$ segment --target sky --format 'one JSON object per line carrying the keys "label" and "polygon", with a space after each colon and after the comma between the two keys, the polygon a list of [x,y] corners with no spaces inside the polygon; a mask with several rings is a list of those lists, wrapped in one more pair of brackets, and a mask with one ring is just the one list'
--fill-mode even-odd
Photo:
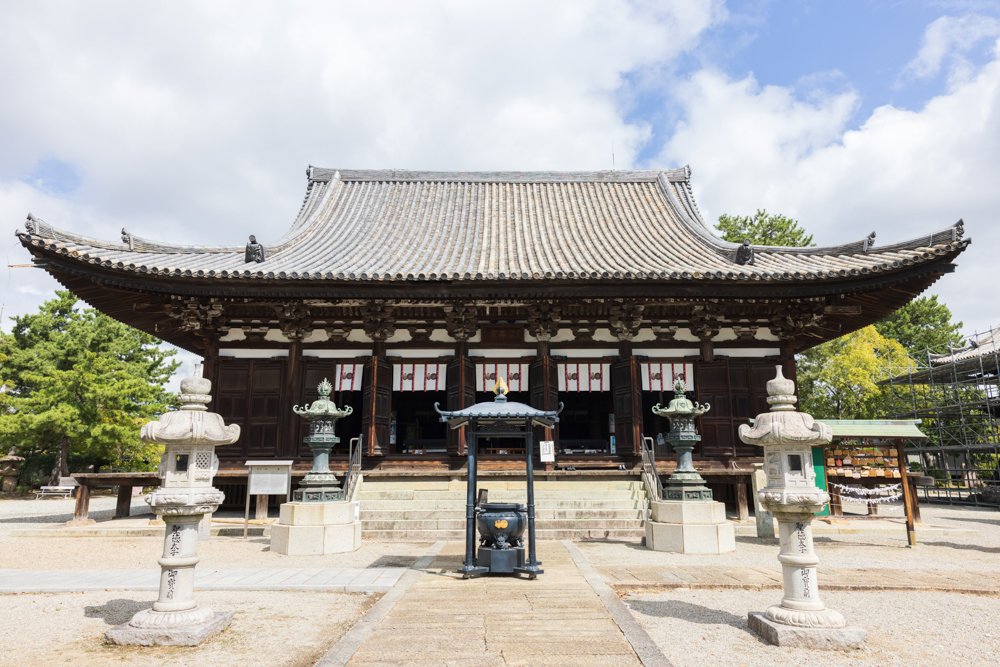
{"label": "sky", "polygon": [[[56,226],[99,238],[117,239],[123,227],[141,237],[192,244],[243,244],[250,233],[265,241],[280,238],[297,213],[305,191],[306,166],[440,170],[567,170],[692,168],[692,188],[706,220],[763,209],[795,218],[823,245],[857,240],[876,230],[880,245],[912,238],[964,221],[973,243],[958,259],[959,269],[932,287],[970,334],[1000,324],[995,294],[1000,198],[1000,1],[743,0],[484,2],[190,2],[152,3],[5,0],[0,8],[0,245],[7,264],[28,264],[29,256],[14,236],[29,212]],[[3,329],[11,316],[32,312],[60,286],[41,269],[2,267]]]}

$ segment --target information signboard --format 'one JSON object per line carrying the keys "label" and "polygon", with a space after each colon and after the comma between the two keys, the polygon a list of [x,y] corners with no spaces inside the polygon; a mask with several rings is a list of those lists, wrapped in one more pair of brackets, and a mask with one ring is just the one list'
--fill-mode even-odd
{"label": "information signboard", "polygon": [[544,441],[540,441],[540,450],[541,462],[555,462],[555,452],[554,441]]}
{"label": "information signboard", "polygon": [[[290,501],[291,485],[291,472],[293,461],[286,460],[284,461],[247,461],[245,465],[249,468],[245,510],[244,539],[247,539],[249,519],[250,497],[255,496],[286,495],[286,502]],[[263,505],[257,505],[266,509],[266,501]]]}

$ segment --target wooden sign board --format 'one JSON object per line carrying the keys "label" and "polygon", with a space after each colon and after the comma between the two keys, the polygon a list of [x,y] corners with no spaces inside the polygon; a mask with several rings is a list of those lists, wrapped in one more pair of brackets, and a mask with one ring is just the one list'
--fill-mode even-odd
{"label": "wooden sign board", "polygon": [[485,325],[481,327],[481,343],[484,346],[503,347],[523,347],[525,344],[525,329],[523,325],[511,324],[497,324],[495,325]]}

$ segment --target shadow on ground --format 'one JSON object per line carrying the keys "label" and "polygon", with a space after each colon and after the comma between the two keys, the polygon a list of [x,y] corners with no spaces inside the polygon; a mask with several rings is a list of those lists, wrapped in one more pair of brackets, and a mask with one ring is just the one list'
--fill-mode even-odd
{"label": "shadow on ground", "polygon": [[114,599],[101,606],[89,606],[84,608],[84,615],[88,618],[100,618],[108,625],[114,626],[127,622],[138,612],[152,607],[154,602],[122,599]]}
{"label": "shadow on ground", "polygon": [[1000,554],[1000,547],[986,547],[975,544],[962,544],[951,542],[935,542],[923,541],[918,539],[918,543],[922,545],[944,547],[959,550],[973,550],[983,553]]}
{"label": "shadow on ground", "polygon": [[368,565],[367,568],[402,567],[409,568],[413,566],[419,558],[418,556],[392,555],[382,556]]}
{"label": "shadow on ground", "polygon": [[625,599],[626,605],[634,612],[653,617],[682,619],[690,622],[709,625],[716,625],[725,624],[744,629],[747,627],[747,619],[728,612],[703,606],[680,600],[660,600],[656,601]]}

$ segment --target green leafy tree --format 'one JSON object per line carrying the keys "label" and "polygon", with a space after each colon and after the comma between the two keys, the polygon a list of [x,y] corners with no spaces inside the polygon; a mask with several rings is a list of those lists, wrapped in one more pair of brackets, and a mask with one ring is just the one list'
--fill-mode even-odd
{"label": "green leafy tree", "polygon": [[874,419],[884,415],[889,389],[876,383],[888,377],[890,364],[898,372],[914,366],[902,345],[893,339],[883,337],[872,325],[810,349],[798,357],[798,376],[800,384],[800,408],[817,418],[838,419]]}
{"label": "green leafy tree", "polygon": [[758,209],[754,216],[731,216],[727,214],[721,215],[716,226],[724,240],[741,244],[745,239],[749,239],[752,245],[798,247],[814,246],[813,236],[806,234],[797,221],[779,214],[768,215],[765,209]]}
{"label": "green leafy tree", "polygon": [[905,347],[911,356],[919,360],[928,349],[937,353],[946,353],[949,347],[964,347],[964,338],[961,333],[962,322],[953,323],[951,310],[944,304],[939,302],[936,295],[915,299],[874,325],[881,335],[887,338],[893,338]]}
{"label": "green leafy tree", "polygon": [[169,357],[175,353],[159,349],[159,339],[136,330],[94,310],[77,308],[77,299],[68,291],[60,291],[55,298],[43,304],[37,313],[14,318],[11,334],[0,336],[0,354],[7,358],[0,365],[0,380],[6,388],[5,413],[0,421],[0,442],[16,446],[25,458],[53,456],[52,478],[69,474],[69,457],[83,464],[146,467],[154,465],[158,449],[139,440],[139,426],[174,406],[175,398],[163,387],[180,364]]}

